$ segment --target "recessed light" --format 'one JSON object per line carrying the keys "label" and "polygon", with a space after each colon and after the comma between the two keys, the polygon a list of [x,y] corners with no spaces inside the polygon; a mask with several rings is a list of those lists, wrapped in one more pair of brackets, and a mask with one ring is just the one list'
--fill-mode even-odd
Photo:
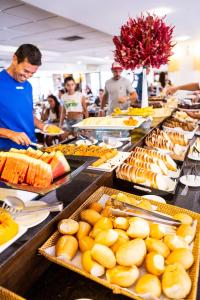
{"label": "recessed light", "polygon": [[181,42],[181,41],[185,41],[191,39],[191,37],[187,35],[181,35],[183,36],[179,36],[175,37],[175,40]]}
{"label": "recessed light", "polygon": [[169,14],[173,12],[173,9],[168,7],[157,7],[159,8],[155,8],[148,10],[148,13],[157,15],[158,16],[162,17]]}
{"label": "recessed light", "polygon": [[77,61],[77,64],[80,65],[83,63],[81,61]]}

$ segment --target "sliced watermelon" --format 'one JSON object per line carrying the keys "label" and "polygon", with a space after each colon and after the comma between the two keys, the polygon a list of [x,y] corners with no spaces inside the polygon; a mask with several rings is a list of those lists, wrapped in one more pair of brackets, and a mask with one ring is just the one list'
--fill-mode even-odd
{"label": "sliced watermelon", "polygon": [[5,153],[6,152],[0,152],[0,176],[2,172],[5,164],[6,162],[7,157]]}
{"label": "sliced watermelon", "polygon": [[53,177],[54,179],[70,171],[70,167],[65,157],[62,152],[58,151],[54,154],[54,156],[50,164],[52,171]]}

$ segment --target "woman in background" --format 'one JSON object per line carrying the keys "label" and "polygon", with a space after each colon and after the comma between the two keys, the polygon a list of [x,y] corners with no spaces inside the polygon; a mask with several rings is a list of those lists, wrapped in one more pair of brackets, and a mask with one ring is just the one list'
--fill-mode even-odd
{"label": "woman in background", "polygon": [[84,95],[80,92],[76,90],[76,84],[74,78],[70,76],[70,77],[65,78],[64,85],[66,92],[62,97],[62,100],[67,112],[67,122],[68,130],[72,132],[76,132],[72,126],[79,122],[84,118],[88,118],[88,112]]}

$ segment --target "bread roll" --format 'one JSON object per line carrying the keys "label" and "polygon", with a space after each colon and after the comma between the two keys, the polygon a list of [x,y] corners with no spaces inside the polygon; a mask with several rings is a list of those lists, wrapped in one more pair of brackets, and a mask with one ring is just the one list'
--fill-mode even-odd
{"label": "bread roll", "polygon": [[137,217],[131,217],[129,221],[130,225],[127,231],[128,236],[132,238],[140,238],[144,239],[149,235],[150,231],[149,222],[144,219]]}
{"label": "bread roll", "polygon": [[99,214],[101,212],[103,208],[101,204],[98,202],[94,202],[89,205],[89,209],[92,209],[98,212]]}
{"label": "bread roll", "polygon": [[115,230],[111,229],[107,229],[109,230],[103,230],[98,233],[95,238],[95,243],[101,244],[105,245],[109,247],[113,245],[117,240],[118,238],[118,234]]}
{"label": "bread roll", "polygon": [[108,230],[113,228],[112,219],[107,217],[101,217],[95,224],[90,234],[91,237],[95,238],[98,233],[103,230]]}
{"label": "bread roll", "polygon": [[74,237],[70,235],[65,235],[60,237],[56,244],[55,250],[56,256],[57,257],[61,259],[67,260],[71,260],[75,255],[78,249],[78,243],[75,237]]}
{"label": "bread roll", "polygon": [[116,253],[116,259],[118,264],[124,266],[135,266],[133,265],[140,266],[143,262],[144,258],[146,254],[146,249],[145,242],[141,239],[134,239],[123,244],[119,247]]}
{"label": "bread roll", "polygon": [[73,235],[73,234],[77,233],[77,232],[79,229],[79,223],[76,221],[72,219],[65,219],[61,220],[58,224],[58,231],[62,234],[69,234]]}
{"label": "bread roll", "polygon": [[162,239],[164,237],[165,233],[165,226],[161,224],[154,223],[150,223],[150,237],[156,239]]}
{"label": "bread roll", "polygon": [[129,226],[129,223],[127,218],[123,217],[116,217],[113,222],[113,227],[116,228],[124,230],[127,230]]}
{"label": "bread roll", "polygon": [[166,264],[168,265],[176,263],[179,263],[187,270],[191,267],[194,261],[194,258],[192,253],[189,249],[183,248],[178,248],[171,252],[169,256],[168,256],[166,260]]}
{"label": "bread roll", "polygon": [[178,213],[173,216],[174,218],[175,219],[181,221],[182,224],[186,224],[191,225],[193,221],[192,217],[184,213]]}
{"label": "bread roll", "polygon": [[95,242],[94,239],[93,239],[89,236],[83,236],[79,241],[79,248],[81,252],[84,252],[88,250],[91,250],[94,245]]}
{"label": "bread roll", "polygon": [[114,229],[118,234],[118,238],[116,242],[111,246],[111,249],[115,254],[119,248],[122,244],[124,244],[129,241],[129,238],[127,234],[124,230],[120,229]]}
{"label": "bread roll", "polygon": [[176,232],[178,236],[183,237],[188,244],[189,244],[193,241],[195,234],[195,229],[191,226],[187,224],[184,224],[180,225]]}
{"label": "bread roll", "polygon": [[87,236],[89,233],[91,229],[91,225],[86,222],[82,221],[80,221],[79,224],[79,229],[76,236],[77,236],[78,240],[80,240],[83,236]]}
{"label": "bread roll", "polygon": [[81,259],[83,269],[92,275],[98,277],[102,276],[105,272],[105,268],[92,259],[91,253],[90,249],[82,254]]}
{"label": "bread roll", "polygon": [[151,252],[147,254],[145,260],[145,265],[148,272],[154,275],[159,276],[164,272],[165,268],[165,261],[163,256],[155,252]]}
{"label": "bread roll", "polygon": [[188,248],[188,245],[184,239],[184,238],[181,237],[176,235],[177,234],[169,234],[164,237],[164,243],[168,246],[170,250],[173,250],[179,248]]}
{"label": "bread roll", "polygon": [[101,216],[96,210],[90,209],[85,209],[87,210],[83,210],[80,214],[81,220],[85,221],[92,225],[94,225],[101,217]]}
{"label": "bread roll", "polygon": [[161,283],[157,276],[150,274],[146,274],[142,276],[141,276],[137,282],[135,288],[135,292],[141,295],[144,294],[149,294],[152,296],[150,297],[155,297],[159,298],[161,294]]}
{"label": "bread roll", "polygon": [[190,292],[191,288],[191,280],[189,276],[182,265],[178,263],[176,263],[166,267],[164,274],[163,272],[162,281],[162,289],[166,297],[174,299],[185,299]]}
{"label": "bread roll", "polygon": [[160,240],[153,239],[151,238],[147,238],[145,241],[148,253],[149,252],[156,252],[160,254],[165,258],[170,254],[170,251],[167,245],[166,245]]}
{"label": "bread roll", "polygon": [[134,284],[137,279],[139,276],[139,271],[137,267],[135,266],[131,267],[117,266],[113,268],[106,271],[106,277],[109,283],[118,285],[119,286],[126,288],[129,287]]}
{"label": "bread roll", "polygon": [[111,249],[104,245],[100,244],[95,244],[91,250],[91,254],[93,259],[101,265],[109,269],[115,267],[116,263],[116,259],[114,255],[114,254]]}

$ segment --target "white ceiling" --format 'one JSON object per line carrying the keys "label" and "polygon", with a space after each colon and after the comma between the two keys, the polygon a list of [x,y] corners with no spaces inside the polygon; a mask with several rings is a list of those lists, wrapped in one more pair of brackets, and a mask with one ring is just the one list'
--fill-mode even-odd
{"label": "white ceiling", "polygon": [[[80,64],[97,64],[102,65],[111,63],[113,45],[112,40],[112,36],[119,33],[120,26],[126,21],[129,16],[135,16],[147,11],[160,7],[164,7],[171,8],[171,12],[167,17],[167,22],[175,26],[175,36],[184,36],[188,35],[192,39],[200,39],[200,20],[199,16],[200,6],[200,1],[176,0],[142,0],[138,1],[134,0],[95,0],[58,0],[54,1],[46,0],[0,0],[0,61],[0,65],[7,64],[15,47],[6,52],[6,48],[2,49],[1,45],[16,47],[23,43],[34,43],[41,49],[46,51],[43,53],[44,61],[43,68],[51,66],[59,68],[65,68],[69,63]],[[70,42],[61,40],[61,38],[73,35],[81,35],[84,39],[78,41]]]}

